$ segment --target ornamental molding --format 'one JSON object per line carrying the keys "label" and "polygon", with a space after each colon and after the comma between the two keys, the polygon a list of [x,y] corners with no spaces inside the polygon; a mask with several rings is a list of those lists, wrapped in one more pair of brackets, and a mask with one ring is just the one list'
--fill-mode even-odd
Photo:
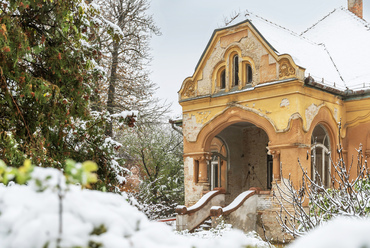
{"label": "ornamental molding", "polygon": [[293,77],[291,76],[295,76],[296,72],[295,68],[293,67],[288,59],[283,59],[279,61],[279,79],[283,79]]}
{"label": "ornamental molding", "polygon": [[188,98],[195,97],[196,93],[195,95],[195,83],[192,81],[188,81],[185,85],[184,90],[182,96],[182,98]]}

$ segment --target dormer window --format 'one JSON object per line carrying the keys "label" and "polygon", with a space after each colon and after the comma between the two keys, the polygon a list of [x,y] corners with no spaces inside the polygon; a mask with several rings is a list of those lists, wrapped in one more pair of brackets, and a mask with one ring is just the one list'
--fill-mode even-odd
{"label": "dormer window", "polygon": [[252,83],[253,79],[253,77],[252,68],[250,64],[246,64],[246,83],[248,84]]}
{"label": "dormer window", "polygon": [[220,89],[225,89],[226,87],[226,77],[225,70],[224,68],[221,72],[220,77]]}
{"label": "dormer window", "polygon": [[233,86],[237,86],[239,83],[239,59],[238,55],[235,55],[233,58]]}

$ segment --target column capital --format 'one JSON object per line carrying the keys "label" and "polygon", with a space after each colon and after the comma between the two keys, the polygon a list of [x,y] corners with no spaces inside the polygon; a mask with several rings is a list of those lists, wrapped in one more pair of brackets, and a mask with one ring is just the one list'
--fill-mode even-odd
{"label": "column capital", "polygon": [[209,152],[197,152],[195,153],[187,153],[182,156],[185,157],[190,157],[194,159],[195,160],[201,161],[204,160],[211,160],[212,158],[212,154]]}
{"label": "column capital", "polygon": [[272,155],[279,155],[280,154],[280,150],[275,149],[273,150],[269,150],[269,153]]}

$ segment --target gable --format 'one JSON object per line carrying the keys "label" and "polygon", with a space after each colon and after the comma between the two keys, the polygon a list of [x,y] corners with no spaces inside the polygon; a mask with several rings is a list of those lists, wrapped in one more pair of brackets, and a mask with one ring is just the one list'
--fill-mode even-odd
{"label": "gable", "polygon": [[289,78],[299,78],[303,81],[304,70],[296,65],[291,57],[288,54],[278,55],[276,51],[258,31],[249,20],[245,21],[231,27],[215,30],[198,64],[192,77],[186,78],[179,92],[179,101],[205,96],[223,94],[236,91],[241,91],[245,89],[249,89],[259,85]]}

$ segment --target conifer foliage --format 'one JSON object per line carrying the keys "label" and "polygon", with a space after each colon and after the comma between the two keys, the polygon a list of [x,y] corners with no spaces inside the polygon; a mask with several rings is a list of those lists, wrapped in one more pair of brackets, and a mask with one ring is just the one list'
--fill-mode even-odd
{"label": "conifer foliage", "polygon": [[96,161],[99,166],[98,174],[99,178],[98,187],[108,187],[111,191],[118,182],[117,177],[120,173],[118,164],[114,157],[114,148],[118,149],[119,144],[104,136],[105,126],[114,118],[124,122],[130,121],[127,115],[121,114],[113,116],[104,113],[90,112],[89,99],[94,93],[93,85],[102,75],[94,67],[101,53],[94,44],[98,41],[99,22],[97,16],[98,12],[93,5],[88,5],[82,0],[1,0],[0,5],[0,158],[10,165],[15,166],[22,164],[25,159],[29,158],[37,165],[48,166],[62,168],[65,160],[69,158],[79,161],[92,160]]}

